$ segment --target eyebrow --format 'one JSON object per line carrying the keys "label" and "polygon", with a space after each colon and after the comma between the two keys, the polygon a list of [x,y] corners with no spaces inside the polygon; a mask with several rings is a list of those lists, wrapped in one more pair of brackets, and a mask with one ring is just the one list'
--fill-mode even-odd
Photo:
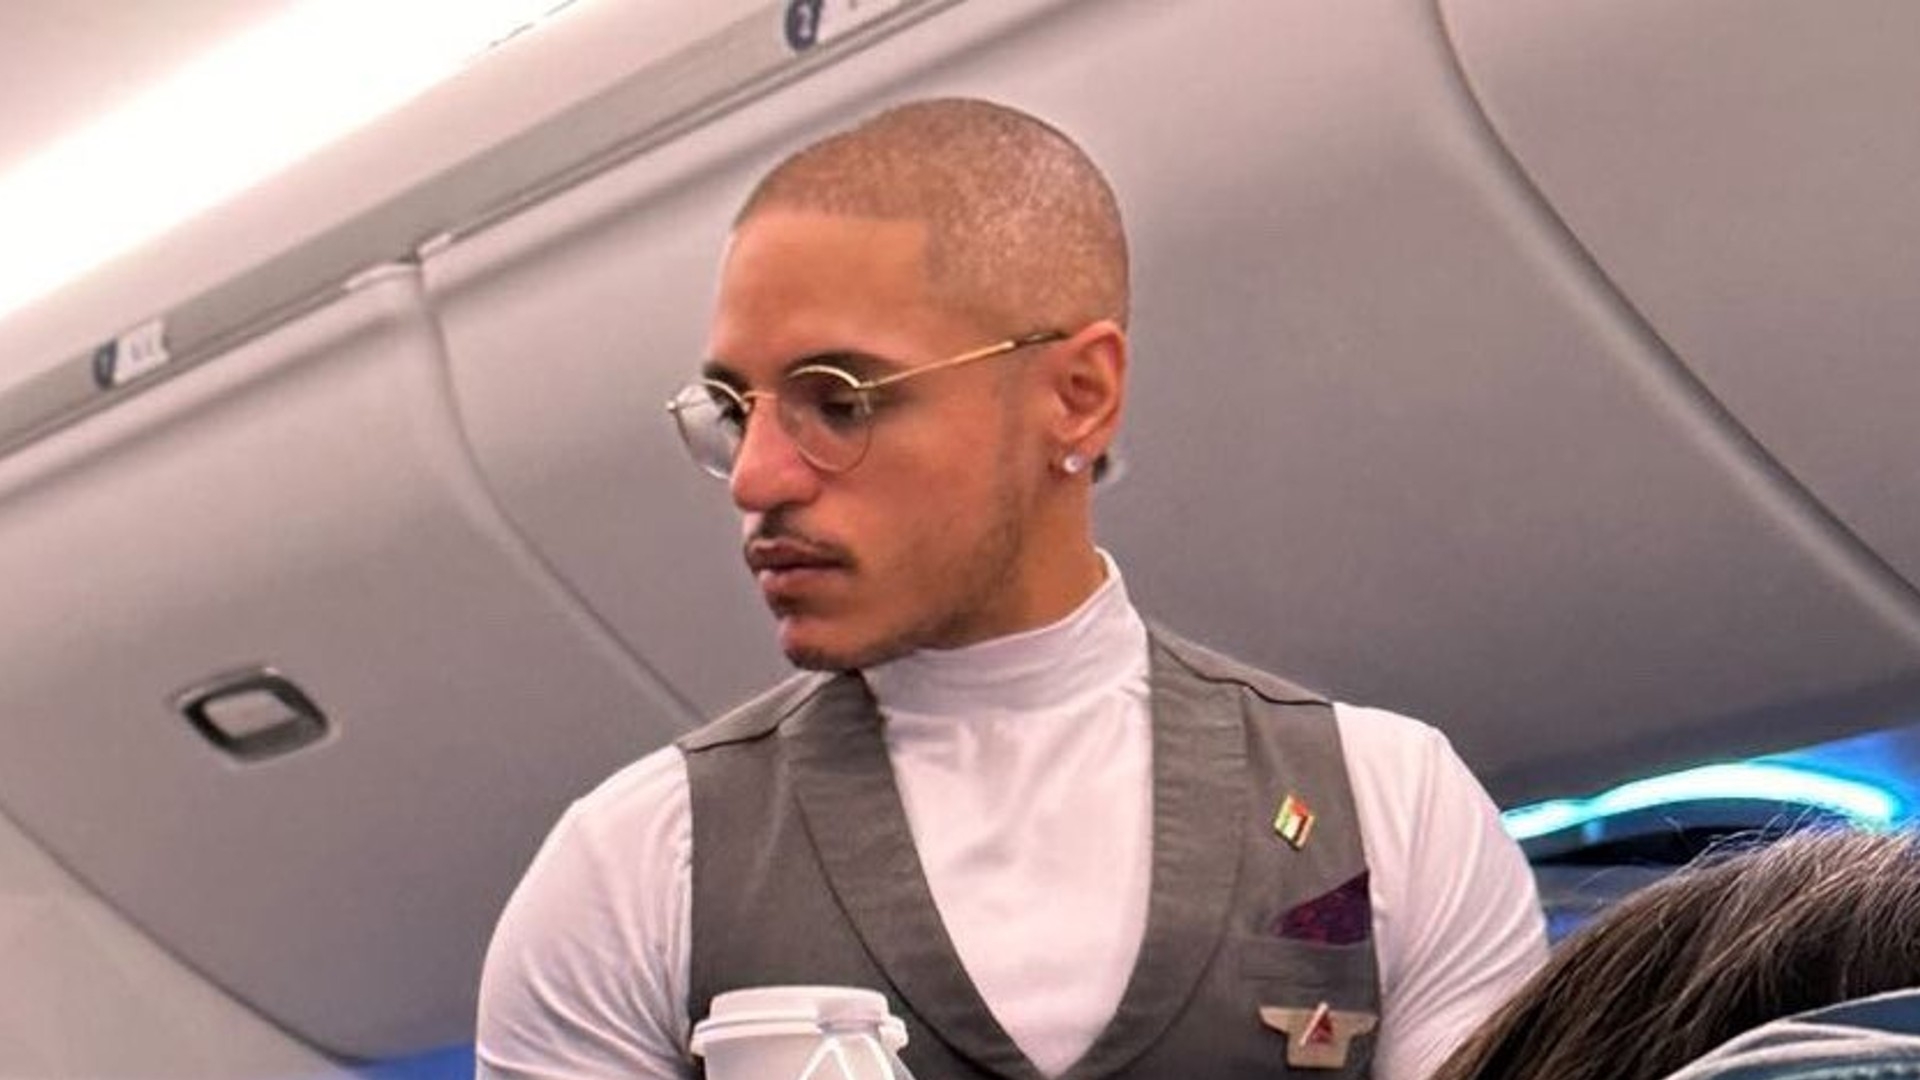
{"label": "eyebrow", "polygon": [[703,379],[724,383],[737,389],[743,387],[745,380],[723,362],[716,359],[710,359],[701,364],[700,373]]}
{"label": "eyebrow", "polygon": [[[782,375],[788,374],[802,367],[821,366],[836,368],[865,381],[898,371],[905,370],[906,366],[883,357],[850,349],[820,351],[793,359],[783,366]],[[720,359],[708,359],[701,367],[701,377],[725,383],[737,389],[745,388],[749,382]]]}

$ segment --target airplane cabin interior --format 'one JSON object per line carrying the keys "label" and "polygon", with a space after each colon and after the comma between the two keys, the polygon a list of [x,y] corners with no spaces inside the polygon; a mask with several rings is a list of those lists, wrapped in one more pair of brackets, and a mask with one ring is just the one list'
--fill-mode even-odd
{"label": "airplane cabin interior", "polygon": [[[547,5],[406,101],[0,315],[0,1076],[410,1079],[470,1075],[478,969],[500,907],[558,814],[606,776],[785,674],[721,487],[688,464],[661,404],[696,370],[730,216],[755,178],[787,150],[898,100],[984,96],[1040,114],[1085,144],[1118,191],[1133,245],[1132,382],[1115,467],[1097,488],[1097,529],[1141,609],[1210,645],[1331,695],[1416,715],[1445,731],[1532,855],[1555,934],[1726,837],[1835,819],[1896,826],[1920,804],[1920,303],[1920,66],[1920,7],[1898,0],[1339,0],[730,0],[692,5],[580,0]],[[221,37],[279,5],[174,0],[184,25]]]}

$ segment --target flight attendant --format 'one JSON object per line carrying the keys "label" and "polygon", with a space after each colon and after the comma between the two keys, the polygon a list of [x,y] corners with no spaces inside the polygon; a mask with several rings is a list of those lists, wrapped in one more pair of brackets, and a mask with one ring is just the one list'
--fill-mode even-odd
{"label": "flight attendant", "polygon": [[741,517],[743,562],[766,602],[783,652],[804,673],[625,769],[574,805],[556,827],[504,913],[487,959],[477,1049],[483,1078],[697,1076],[687,1037],[718,992],[763,984],[840,984],[882,990],[910,1028],[905,1060],[929,1078],[1423,1076],[1543,959],[1542,921],[1528,868],[1485,795],[1436,730],[1402,716],[1336,703],[1190,643],[1135,611],[1116,560],[1094,544],[1090,502],[1123,413],[1128,361],[1128,250],[1115,195],[1072,140],[1028,114],[976,100],[904,104],[792,155],[758,185],[738,215],[724,262],[704,367],[668,407],[695,464],[725,482]]}

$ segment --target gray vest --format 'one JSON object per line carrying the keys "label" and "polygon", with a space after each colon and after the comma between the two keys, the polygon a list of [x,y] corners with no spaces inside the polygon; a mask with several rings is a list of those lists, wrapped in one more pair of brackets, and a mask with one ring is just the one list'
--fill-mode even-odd
{"label": "gray vest", "polygon": [[[1153,795],[1152,880],[1145,938],[1116,1014],[1063,1080],[1128,1077],[1192,1080],[1292,1076],[1366,1077],[1379,998],[1364,855],[1332,710],[1323,699],[1153,628],[1150,635]],[[693,833],[690,1013],[698,1022],[716,993],[761,984],[834,984],[879,989],[907,1024],[911,1041],[902,1055],[919,1080],[1043,1078],[993,1017],[959,961],[925,882],[886,754],[878,710],[862,679],[850,674],[800,675],[679,741],[689,772]]]}

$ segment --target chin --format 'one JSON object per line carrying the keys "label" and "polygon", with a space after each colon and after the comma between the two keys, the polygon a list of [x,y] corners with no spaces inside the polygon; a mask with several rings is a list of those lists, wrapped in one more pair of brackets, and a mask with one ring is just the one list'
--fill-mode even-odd
{"label": "chin", "polygon": [[789,663],[804,670],[849,671],[870,667],[896,658],[913,650],[912,642],[889,637],[866,639],[820,632],[826,627],[794,625],[801,620],[783,620],[779,635],[780,646]]}
{"label": "chin", "polygon": [[795,667],[803,670],[836,672],[854,670],[859,666],[846,663],[842,655],[816,648],[805,646],[783,647],[785,658]]}

